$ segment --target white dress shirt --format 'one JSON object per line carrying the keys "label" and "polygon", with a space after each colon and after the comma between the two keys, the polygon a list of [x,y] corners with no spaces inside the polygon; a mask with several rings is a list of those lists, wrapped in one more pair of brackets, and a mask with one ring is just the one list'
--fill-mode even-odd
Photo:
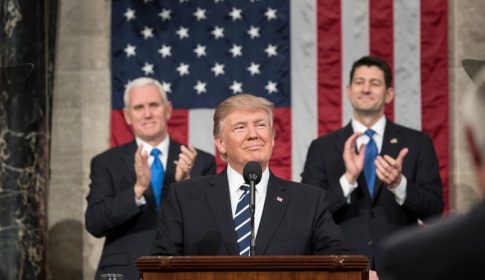
{"label": "white dress shirt", "polygon": [[[370,128],[376,133],[372,136],[375,142],[379,153],[381,152],[383,143],[385,126],[387,121],[384,115]],[[357,138],[356,143],[357,148],[359,151],[362,144],[366,145],[370,140],[369,136],[365,135],[364,133],[368,128],[354,118],[350,121],[354,132],[360,132],[363,134]],[[388,188],[394,195],[396,201],[400,206],[404,203],[406,196],[406,191],[407,181],[406,177],[402,174],[402,179],[399,185],[395,188]],[[353,184],[350,183],[343,174],[340,179],[340,184],[343,191],[344,196],[350,205],[351,199],[351,194],[355,188],[356,189],[358,185],[357,181]]]}
{"label": "white dress shirt", "polygon": [[[269,178],[269,168],[265,168],[267,170],[263,171],[261,180],[255,187],[256,191],[255,200],[255,212],[254,217],[255,237],[257,234],[258,230],[263,211],[264,204],[266,196]],[[228,178],[229,188],[231,203],[231,207],[233,219],[235,215],[237,204],[243,192],[240,188],[245,182],[243,176],[237,172],[228,164],[227,169],[227,174]]]}

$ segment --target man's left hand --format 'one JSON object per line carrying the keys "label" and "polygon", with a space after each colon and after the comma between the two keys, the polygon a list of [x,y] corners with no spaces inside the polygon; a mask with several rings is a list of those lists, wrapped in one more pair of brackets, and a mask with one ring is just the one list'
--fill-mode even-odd
{"label": "man's left hand", "polygon": [[389,187],[393,188],[397,187],[400,183],[402,178],[402,167],[403,161],[408,152],[408,148],[403,148],[400,152],[396,160],[388,155],[381,156],[379,155],[376,159],[375,164],[376,162],[376,174],[381,181]]}
{"label": "man's left hand", "polygon": [[177,182],[183,180],[190,179],[190,172],[194,164],[197,153],[196,149],[191,145],[189,144],[188,146],[182,145],[178,160],[174,161],[176,165],[175,179]]}

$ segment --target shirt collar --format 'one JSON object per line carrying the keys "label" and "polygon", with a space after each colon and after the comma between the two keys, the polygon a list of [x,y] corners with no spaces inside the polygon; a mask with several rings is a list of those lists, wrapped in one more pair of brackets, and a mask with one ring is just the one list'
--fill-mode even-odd
{"label": "shirt collar", "polygon": [[[227,167],[227,172],[229,187],[230,192],[233,193],[238,192],[241,185],[245,183],[243,176],[236,171],[228,164]],[[265,168],[267,169],[262,173],[261,181],[255,186],[258,193],[265,193],[267,189],[269,178],[269,168]]]}
{"label": "shirt collar", "polygon": [[152,146],[138,137],[135,138],[138,146],[141,144],[142,146],[143,144],[143,151],[146,151],[149,156],[152,150],[152,149],[157,148],[161,151],[162,155],[162,156],[166,157],[168,154],[168,149],[170,141],[170,138],[168,134],[167,135],[164,140],[155,147]]}
{"label": "shirt collar", "polygon": [[[376,134],[381,137],[383,136],[386,123],[386,117],[383,115],[374,125],[370,127],[370,128],[374,130],[375,134]],[[368,128],[360,122],[354,118],[352,118],[351,124],[354,132],[359,132],[364,133]]]}

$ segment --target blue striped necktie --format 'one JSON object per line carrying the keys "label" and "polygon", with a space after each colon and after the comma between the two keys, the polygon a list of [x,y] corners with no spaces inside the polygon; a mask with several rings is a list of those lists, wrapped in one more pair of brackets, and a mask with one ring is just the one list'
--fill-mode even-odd
{"label": "blue striped necktie", "polygon": [[250,200],[249,193],[249,185],[244,184],[239,188],[244,191],[238,202],[236,209],[236,213],[234,217],[236,236],[237,234],[237,241],[239,249],[239,256],[249,256],[250,251],[251,231],[251,225],[250,221],[251,217],[251,211],[249,205]]}
{"label": "blue striped necktie", "polygon": [[369,137],[369,141],[366,146],[365,152],[364,167],[364,174],[371,199],[374,194],[374,186],[376,175],[376,169],[375,160],[377,156],[378,152],[377,150],[377,146],[373,138],[375,131],[371,129],[367,129],[364,134]]}
{"label": "blue striped necktie", "polygon": [[154,158],[154,159],[152,163],[150,171],[151,183],[154,196],[158,209],[160,207],[162,190],[163,186],[164,178],[164,170],[163,165],[160,160],[159,153],[160,155],[161,151],[155,148],[151,150],[151,154]]}

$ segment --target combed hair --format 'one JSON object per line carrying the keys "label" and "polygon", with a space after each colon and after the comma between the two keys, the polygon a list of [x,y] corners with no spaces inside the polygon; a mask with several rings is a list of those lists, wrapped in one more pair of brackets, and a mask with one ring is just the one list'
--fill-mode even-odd
{"label": "combed hair", "polygon": [[274,104],[268,100],[262,97],[257,97],[251,94],[245,93],[247,94],[240,94],[232,96],[226,99],[219,104],[216,109],[214,113],[213,120],[213,135],[218,136],[222,129],[223,121],[232,111],[237,110],[264,110],[268,114],[270,123],[270,128],[273,129],[273,118],[272,109],[274,108]]}
{"label": "combed hair", "polygon": [[157,80],[147,77],[140,77],[128,83],[125,89],[123,99],[124,103],[124,107],[126,108],[128,104],[130,91],[134,88],[141,87],[141,86],[154,85],[159,91],[164,101],[168,101],[167,96],[162,86]]}
{"label": "combed hair", "polygon": [[362,66],[366,66],[369,67],[374,66],[378,68],[383,71],[385,80],[386,88],[390,88],[392,85],[392,72],[389,65],[387,63],[384,59],[374,56],[366,56],[362,57],[353,63],[350,73],[350,79],[349,84],[352,84],[352,82],[354,75],[356,69]]}

